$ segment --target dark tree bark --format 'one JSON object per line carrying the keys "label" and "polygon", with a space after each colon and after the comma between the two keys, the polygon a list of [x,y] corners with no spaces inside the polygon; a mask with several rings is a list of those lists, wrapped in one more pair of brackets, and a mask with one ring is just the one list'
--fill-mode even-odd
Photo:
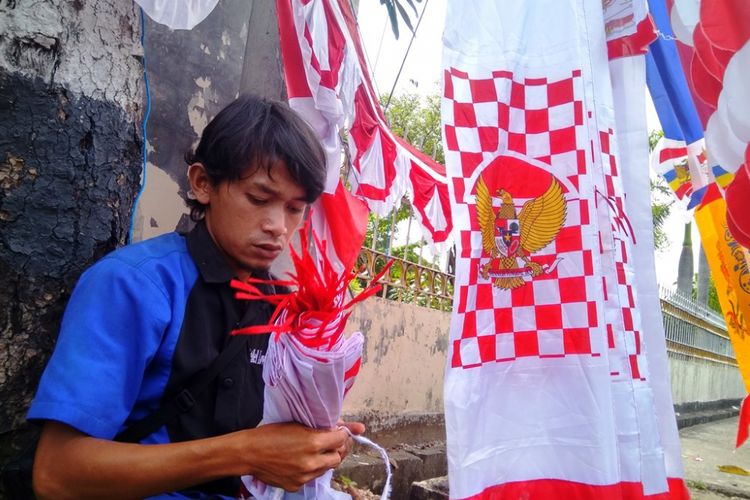
{"label": "dark tree bark", "polygon": [[95,260],[126,241],[133,201],[139,188],[142,164],[140,131],[143,99],[139,15],[133,2],[117,0],[0,0],[0,280],[0,463],[34,435],[24,419],[39,378],[54,345],[65,304],[80,273]]}

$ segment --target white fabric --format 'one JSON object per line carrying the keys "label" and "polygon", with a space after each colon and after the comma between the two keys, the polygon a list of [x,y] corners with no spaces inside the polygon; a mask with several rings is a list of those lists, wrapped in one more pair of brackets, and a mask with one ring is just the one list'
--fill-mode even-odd
{"label": "white fabric", "polygon": [[[263,424],[294,421],[313,428],[332,429],[336,427],[343,403],[344,391],[344,372],[361,357],[363,341],[361,333],[357,332],[346,339],[342,339],[331,351],[321,351],[305,347],[290,334],[284,334],[270,340],[263,371],[265,386]],[[256,498],[264,500],[278,499],[333,500],[350,499],[349,495],[335,491],[330,487],[332,470],[308,484],[298,493],[286,493],[281,489],[267,485],[249,476],[243,476],[242,480],[249,492]]]}
{"label": "white fabric", "polygon": [[646,7],[645,2],[638,0],[611,0],[603,2],[603,11],[607,41],[630,35],[636,32],[638,22],[646,16]]}
{"label": "white fabric", "polygon": [[710,151],[711,155],[724,170],[735,173],[744,162],[744,155],[747,143],[741,140],[736,136],[729,123],[726,94],[723,91],[719,96],[717,109],[710,117],[706,126],[705,135],[706,150]]}
{"label": "white fabric", "polygon": [[685,25],[680,15],[677,5],[674,5],[670,13],[670,23],[676,38],[683,43],[693,48],[693,39],[692,36],[695,25],[689,27]]}
{"label": "white fabric", "polygon": [[312,127],[320,141],[326,155],[327,171],[324,191],[328,193],[334,193],[339,180],[339,172],[342,161],[342,156],[338,122],[327,117],[316,107],[315,100],[311,97],[298,97],[289,99],[289,103],[290,107],[303,117],[308,124]]}
{"label": "white fabric", "polygon": [[[644,331],[633,263],[632,230],[627,226],[635,217],[618,206],[625,196],[622,186],[614,100],[610,78],[601,0],[475,1],[448,0],[442,64],[451,87],[442,100],[443,131],[455,229],[458,243],[454,304],[444,388],[450,491],[450,498],[490,497],[504,485],[528,483],[531,488],[557,480],[583,486],[581,498],[602,498],[590,487],[639,483],[643,496],[668,491],[667,474],[647,357],[639,333]],[[475,181],[499,156],[523,158],[530,167],[519,177],[531,183],[540,171],[553,175],[564,187],[568,215],[563,229],[580,228],[581,252],[563,251],[563,242],[553,242],[529,258],[562,256],[554,270],[558,278],[527,280],[525,295],[492,284],[492,295],[480,305],[478,297],[490,284],[477,275],[476,264],[488,262],[470,205],[476,204]],[[566,351],[557,329],[544,327],[546,310],[559,306],[561,295],[572,291],[562,279],[585,281],[585,302],[562,300],[562,328],[588,327],[591,352]],[[457,122],[475,114],[478,127],[497,127],[497,121],[481,122],[479,112],[494,104],[493,91],[502,105],[510,108],[508,125],[499,131],[499,152],[484,148],[475,128]],[[571,134],[525,128],[549,123],[533,119],[538,109],[573,117],[574,104],[583,107]],[[564,96],[552,82],[570,85],[576,101],[558,105],[549,103]],[[538,353],[524,353],[518,331],[534,336]],[[469,171],[461,152],[480,153],[478,164]],[[554,154],[568,140],[578,146],[569,152]],[[587,306],[595,309],[596,323],[585,323]],[[584,256],[591,255],[593,272],[585,271]],[[627,2],[632,9],[645,9],[645,1]],[[524,200],[514,195],[513,204],[520,213]],[[475,337],[463,337],[468,325],[474,325]],[[531,305],[515,303],[520,296],[531,300]],[[526,182],[517,179],[516,191],[521,192]],[[632,291],[636,304],[627,306]],[[614,330],[609,346],[608,327]],[[450,140],[459,144],[452,151]],[[646,155],[639,160],[647,166]]]}
{"label": "white fabric", "polygon": [[653,403],[658,425],[658,433],[664,461],[656,461],[653,467],[666,468],[667,477],[680,478],[684,477],[679,436],[673,406],[665,337],[656,273],[650,186],[647,163],[643,160],[648,157],[648,149],[645,94],[645,55],[636,57],[620,58],[610,62],[613,88],[616,125],[620,149],[620,162],[627,210],[635,232],[634,259],[636,269],[635,281],[651,378],[650,383],[653,393]]}
{"label": "white fabric", "polygon": [[172,29],[190,30],[205,19],[213,10],[219,1],[217,0],[134,0],[153,21],[167,26]]}
{"label": "white fabric", "polygon": [[[375,132],[375,137],[370,148],[362,155],[361,162],[362,165],[382,165],[384,161],[382,151],[381,134],[379,130]],[[357,181],[368,184],[381,189],[386,187],[385,184],[384,170],[381,168],[363,168],[362,172]]]}
{"label": "white fabric", "polygon": [[726,68],[723,81],[723,87],[719,104],[721,104],[721,98],[725,99],[727,108],[729,124],[733,132],[741,141],[750,142],[750,87],[748,83],[750,76],[750,40],[732,56]]}
{"label": "white fabric", "polygon": [[425,211],[432,226],[438,231],[444,230],[447,226],[447,221],[441,205],[437,188],[435,188],[432,196],[426,206]]}
{"label": "white fabric", "polygon": [[682,25],[686,28],[687,32],[684,39],[680,38],[680,40],[687,45],[692,46],[693,44],[693,32],[700,19],[700,4],[701,0],[675,0],[674,2],[673,9],[676,13]]}

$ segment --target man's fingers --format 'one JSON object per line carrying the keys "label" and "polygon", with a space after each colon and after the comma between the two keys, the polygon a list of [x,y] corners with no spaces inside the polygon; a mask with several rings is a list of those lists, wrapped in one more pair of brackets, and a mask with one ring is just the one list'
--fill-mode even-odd
{"label": "man's fingers", "polygon": [[364,433],[366,429],[364,424],[357,422],[349,422],[339,421],[337,425],[347,427],[352,434],[356,435],[360,435]]}
{"label": "man's fingers", "polygon": [[319,434],[317,443],[318,451],[325,452],[334,451],[345,444],[349,436],[346,430],[341,429],[330,431],[324,431]]}

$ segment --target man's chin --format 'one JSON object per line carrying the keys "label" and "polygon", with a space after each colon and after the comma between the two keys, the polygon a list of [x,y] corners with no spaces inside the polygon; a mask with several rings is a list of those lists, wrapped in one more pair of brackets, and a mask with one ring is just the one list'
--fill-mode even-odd
{"label": "man's chin", "polygon": [[255,276],[268,274],[270,272],[273,262],[274,261],[256,260],[244,266],[244,270],[249,274]]}

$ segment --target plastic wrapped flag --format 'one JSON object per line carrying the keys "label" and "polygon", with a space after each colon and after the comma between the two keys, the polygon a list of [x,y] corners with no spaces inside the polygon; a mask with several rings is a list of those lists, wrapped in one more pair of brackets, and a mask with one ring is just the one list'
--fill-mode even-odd
{"label": "plastic wrapped flag", "polygon": [[[378,292],[380,288],[376,283],[388,269],[390,263],[372,280],[373,284],[352,299],[347,299],[348,286],[356,276],[350,265],[344,273],[338,273],[327,257],[324,244],[312,233],[320,258],[316,260],[309,252],[308,234],[310,226],[309,220],[300,231],[301,254],[290,248],[294,269],[289,280],[262,280],[253,278],[243,281],[232,281],[238,299],[267,301],[277,306],[268,325],[235,330],[232,334],[253,334],[272,333],[264,365],[263,376],[265,384],[263,424],[294,421],[313,428],[331,429],[336,427],[340,416],[344,397],[353,384],[361,363],[364,336],[359,331],[345,338],[344,329],[352,306]],[[255,499],[349,499],[349,495],[333,490],[330,485],[333,470],[306,484],[299,492],[289,493],[279,488],[267,485],[250,476],[242,477],[243,485]],[[261,283],[294,288],[290,294],[264,295],[258,287]],[[373,446],[369,440],[354,435],[355,440]],[[383,499],[388,497],[389,479],[383,490]]]}

